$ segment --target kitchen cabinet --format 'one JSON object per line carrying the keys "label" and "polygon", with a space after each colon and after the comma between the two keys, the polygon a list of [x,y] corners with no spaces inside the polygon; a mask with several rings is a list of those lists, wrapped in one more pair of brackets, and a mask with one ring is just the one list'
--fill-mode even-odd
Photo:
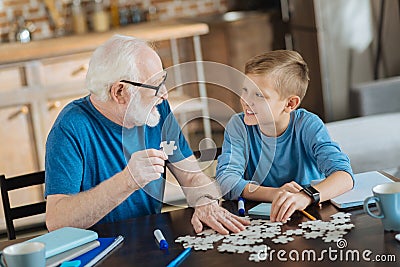
{"label": "kitchen cabinet", "polygon": [[0,128],[0,138],[2,145],[0,160],[0,170],[10,176],[12,176],[33,171],[39,169],[32,125],[31,110],[29,103],[23,105],[19,105],[0,108],[0,122],[2,126]]}
{"label": "kitchen cabinet", "polygon": [[[0,45],[0,81],[2,85],[0,89],[0,118],[3,123],[3,128],[0,133],[0,145],[5,153],[0,155],[0,172],[10,176],[39,170],[44,168],[45,141],[48,133],[58,114],[63,107],[72,100],[83,96],[88,93],[84,88],[84,82],[87,68],[91,54],[95,48],[116,33],[134,36],[156,42],[169,42],[171,53],[169,61],[173,64],[179,64],[180,59],[177,39],[192,38],[195,52],[195,59],[201,59],[201,54],[196,53],[200,48],[199,36],[208,32],[208,27],[205,23],[172,22],[152,22],[124,27],[114,31],[76,36],[70,36],[46,40],[36,41],[26,44],[9,43]],[[204,103],[200,102],[182,110],[186,112],[196,110],[204,111]],[[181,95],[171,99],[171,108],[180,104],[185,97]],[[22,162],[20,158],[26,158],[26,162]]]}
{"label": "kitchen cabinet", "polygon": [[[0,121],[1,125],[0,132],[0,172],[8,177],[36,171],[44,170],[45,150],[45,144],[48,133],[56,118],[63,107],[73,100],[88,94],[85,88],[85,77],[90,57],[94,49],[115,34],[130,35],[151,41],[167,43],[171,52],[170,58],[166,60],[174,64],[180,64],[180,58],[177,40],[182,38],[191,39],[194,48],[196,60],[201,60],[201,52],[199,35],[208,33],[208,27],[205,23],[151,22],[121,28],[117,30],[103,33],[91,33],[86,35],[62,37],[54,39],[35,41],[27,44],[9,43],[0,45]],[[36,187],[26,192],[16,192],[18,201],[24,202],[32,200],[43,199],[43,187]],[[206,103],[197,100],[196,105],[191,105],[184,109],[184,113],[196,110],[202,112],[204,116],[209,111]],[[171,107],[178,106],[185,97],[181,94],[176,98],[171,99]],[[0,232],[5,230],[5,225],[0,211]],[[205,128],[210,136],[210,128],[208,119],[204,119]],[[199,89],[204,95],[205,89],[204,85],[199,85]],[[197,73],[200,77],[203,70],[198,66]]]}
{"label": "kitchen cabinet", "polygon": [[84,89],[85,70],[81,70],[82,66],[86,66],[89,60],[89,54],[79,54],[66,57],[58,57],[40,60],[36,60],[15,64],[15,68],[0,68],[0,77],[6,80],[0,92],[1,96],[0,107],[0,117],[2,122],[2,129],[0,133],[0,141],[3,152],[0,157],[0,169],[7,177],[40,170],[44,168],[44,160],[45,142],[47,135],[59,112],[69,101],[87,94]]}

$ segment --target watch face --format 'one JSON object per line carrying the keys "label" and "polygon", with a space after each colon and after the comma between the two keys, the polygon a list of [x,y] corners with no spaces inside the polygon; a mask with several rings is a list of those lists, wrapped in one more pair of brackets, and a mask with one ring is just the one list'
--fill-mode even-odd
{"label": "watch face", "polygon": [[319,194],[319,190],[318,192],[314,187],[311,186],[306,188],[313,194]]}
{"label": "watch face", "polygon": [[308,196],[309,195],[313,200],[313,203],[318,203],[320,200],[320,195],[319,191],[314,188],[314,187],[311,186],[309,187],[304,188],[304,190]]}

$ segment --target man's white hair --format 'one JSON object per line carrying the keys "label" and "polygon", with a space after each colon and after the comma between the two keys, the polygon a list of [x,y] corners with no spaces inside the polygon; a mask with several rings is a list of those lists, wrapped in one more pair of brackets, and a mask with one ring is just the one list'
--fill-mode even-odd
{"label": "man's white hair", "polygon": [[92,94],[102,101],[106,101],[110,98],[109,91],[113,83],[125,79],[125,80],[140,81],[140,71],[137,66],[139,54],[144,47],[150,47],[146,41],[132,37],[120,35],[115,35],[95,50],[90,60],[88,71],[86,75],[86,89]]}

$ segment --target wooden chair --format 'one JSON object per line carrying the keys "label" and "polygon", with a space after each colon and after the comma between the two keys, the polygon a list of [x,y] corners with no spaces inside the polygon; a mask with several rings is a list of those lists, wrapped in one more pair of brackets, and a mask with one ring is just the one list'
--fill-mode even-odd
{"label": "wooden chair", "polygon": [[[178,209],[186,206],[186,199],[183,192],[180,188],[176,186],[172,186],[171,184],[177,184],[175,178],[171,179],[174,176],[168,172],[168,177],[169,182],[166,183],[164,194],[164,203],[163,212]],[[212,149],[205,149],[198,151],[193,151],[194,156],[198,159],[199,164],[203,172],[210,177],[215,178],[216,158],[221,154],[222,148],[214,148]],[[163,178],[167,180],[167,169],[164,165],[164,171]]]}
{"label": "wooden chair", "polygon": [[194,156],[201,162],[205,161],[209,161],[216,160],[221,153],[222,153],[222,149],[221,147],[217,147],[217,148],[206,149],[198,151],[193,151]]}
{"label": "wooden chair", "polygon": [[18,189],[25,188],[36,185],[41,185],[45,183],[45,174],[44,170],[39,172],[34,173],[13,177],[7,178],[3,175],[0,175],[0,185],[3,205],[6,224],[8,239],[11,240],[16,238],[16,233],[15,229],[14,220],[31,216],[45,213],[46,209],[46,203],[47,202],[43,201],[36,203],[18,206],[16,207],[11,207],[10,202],[9,192]]}
{"label": "wooden chair", "polygon": [[197,151],[193,151],[194,156],[196,157],[198,161],[200,166],[205,174],[206,174],[210,177],[215,178],[216,172],[215,174],[216,168],[216,161],[218,157],[222,152],[222,147],[217,147],[219,148],[202,149],[204,150]]}

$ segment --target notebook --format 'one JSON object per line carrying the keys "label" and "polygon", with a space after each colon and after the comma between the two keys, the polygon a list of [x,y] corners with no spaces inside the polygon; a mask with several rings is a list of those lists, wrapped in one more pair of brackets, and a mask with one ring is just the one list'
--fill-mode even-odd
{"label": "notebook", "polygon": [[269,219],[271,210],[271,203],[261,203],[254,207],[249,210],[248,209],[248,214],[250,215],[263,217]]}
{"label": "notebook", "polygon": [[362,206],[365,199],[368,197],[373,195],[372,190],[373,187],[380,184],[394,182],[391,179],[376,171],[361,173],[354,175],[354,179],[355,183],[353,189],[349,191],[330,200],[332,204],[341,209],[351,208],[353,207]]}
{"label": "notebook", "polygon": [[70,260],[79,256],[99,246],[100,246],[100,242],[97,240],[95,240],[77,247],[58,254],[53,256],[46,259],[46,267],[52,267],[59,266],[62,262]]}
{"label": "notebook", "polygon": [[115,248],[120,244],[123,242],[124,238],[123,236],[117,236],[119,237],[105,238],[98,238],[99,243],[100,241],[100,246],[95,248],[96,249],[91,250],[84,254],[71,260],[72,261],[79,260],[82,262],[81,263],[80,267],[90,267],[95,265],[95,264],[101,260]]}
{"label": "notebook", "polygon": [[64,227],[29,240],[24,242],[41,242],[45,244],[45,255],[46,259],[55,255],[77,247],[97,239],[99,235],[94,231],[76,228],[70,227]]}

